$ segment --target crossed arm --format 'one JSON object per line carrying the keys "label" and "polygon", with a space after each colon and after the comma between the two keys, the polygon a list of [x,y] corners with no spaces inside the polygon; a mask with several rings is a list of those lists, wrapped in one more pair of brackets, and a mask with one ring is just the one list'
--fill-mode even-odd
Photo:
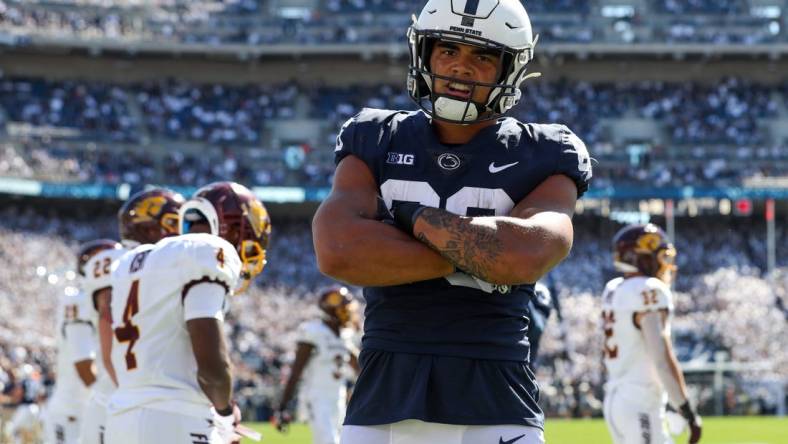
{"label": "crossed arm", "polygon": [[508,216],[476,217],[459,216],[440,209],[428,208],[418,213],[414,223],[413,236],[375,220],[378,190],[371,172],[364,162],[352,155],[340,161],[335,176],[334,186],[330,195],[317,211],[313,224],[313,232],[319,267],[323,273],[354,285],[367,286],[395,285],[447,276],[457,268],[493,284],[517,284],[534,282],[564,258],[571,248],[573,234],[571,220],[577,195],[576,187],[568,177],[557,175],[549,177],[516,206]]}

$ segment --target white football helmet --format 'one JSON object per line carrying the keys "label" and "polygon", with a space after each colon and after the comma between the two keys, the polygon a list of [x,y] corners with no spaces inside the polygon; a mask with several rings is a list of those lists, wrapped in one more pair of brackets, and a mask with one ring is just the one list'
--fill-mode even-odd
{"label": "white football helmet", "polygon": [[[538,73],[526,74],[526,66],[532,59],[538,36],[534,37],[528,14],[519,0],[429,0],[408,31],[410,59],[408,79],[408,90],[412,99],[431,117],[454,123],[469,124],[497,118],[517,104],[521,96],[520,85],[526,78],[540,76]],[[430,70],[429,61],[432,48],[438,40],[484,47],[501,52],[498,81],[493,83],[466,82],[473,90],[479,86],[492,88],[486,103],[475,103],[470,98],[466,100],[433,93],[434,79],[459,80],[435,75]]]}

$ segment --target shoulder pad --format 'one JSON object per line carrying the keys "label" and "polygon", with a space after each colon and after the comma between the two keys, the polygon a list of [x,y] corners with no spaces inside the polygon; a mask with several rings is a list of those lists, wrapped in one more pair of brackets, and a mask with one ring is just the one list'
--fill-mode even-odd
{"label": "shoulder pad", "polygon": [[638,285],[632,287],[633,293],[627,297],[628,303],[631,307],[632,311],[650,311],[662,309],[668,309],[669,311],[673,309],[672,296],[669,287],[660,280],[655,278],[650,277],[648,278],[640,278]]}
{"label": "shoulder pad", "polygon": [[91,314],[93,310],[91,299],[85,291],[79,291],[73,294],[65,294],[62,299],[61,306],[64,311],[64,321],[66,324],[71,323],[86,323],[90,324]]}
{"label": "shoulder pad", "polygon": [[228,293],[237,287],[241,269],[241,261],[234,247],[222,238],[205,233],[193,233],[165,239],[157,245],[157,255],[161,255],[159,265],[173,267],[171,268],[178,271],[184,286],[201,281],[215,282],[225,287]]}
{"label": "shoulder pad", "polygon": [[588,189],[592,174],[591,158],[585,143],[565,125],[557,124],[527,124],[528,131],[539,146],[543,146],[551,151],[556,160],[554,174],[564,174],[574,181],[578,191],[578,198],[584,194]]}
{"label": "shoulder pad", "polygon": [[602,293],[603,303],[604,304],[608,305],[612,304],[612,297],[615,291],[621,284],[625,279],[622,277],[618,277],[608,281]]}
{"label": "shoulder pad", "polygon": [[321,321],[317,320],[311,320],[301,323],[298,328],[297,342],[309,343],[315,345],[319,344],[322,331],[321,325]]}
{"label": "shoulder pad", "polygon": [[348,155],[355,155],[371,166],[374,164],[375,155],[383,149],[380,145],[383,133],[389,129],[393,121],[399,121],[413,114],[413,112],[399,111],[366,108],[344,123],[337,137],[335,149],[335,164],[337,164]]}
{"label": "shoulder pad", "polygon": [[125,249],[113,249],[102,251],[93,256],[85,265],[85,275],[83,279],[83,289],[91,298],[95,291],[111,286],[112,265],[128,250]]}

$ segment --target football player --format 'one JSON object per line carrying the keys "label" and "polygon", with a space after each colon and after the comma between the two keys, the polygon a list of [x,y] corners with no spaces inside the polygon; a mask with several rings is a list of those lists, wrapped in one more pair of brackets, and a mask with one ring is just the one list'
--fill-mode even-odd
{"label": "football player", "polygon": [[112,359],[119,385],[110,400],[108,410],[107,441],[114,444],[185,443],[223,444],[238,441],[240,437],[235,428],[240,419],[239,409],[232,403],[230,364],[223,332],[223,321],[228,295],[240,293],[263,270],[270,231],[270,222],[266,208],[247,188],[232,182],[220,182],[203,187],[180,208],[180,236],[164,238],[156,244],[141,245],[125,254],[113,265],[111,306],[114,336]]}
{"label": "football player", "polygon": [[99,444],[105,442],[107,403],[117,384],[114,369],[111,363],[112,327],[110,304],[112,296],[111,285],[111,274],[112,264],[129,250],[142,244],[154,243],[163,238],[178,235],[178,210],[185,200],[181,195],[165,188],[153,188],[136,193],[130,197],[119,210],[118,217],[119,232],[122,244],[106,239],[89,242],[81,247],[78,258],[78,270],[83,280],[83,289],[88,294],[91,304],[90,316],[94,324],[98,326],[99,350],[99,361],[97,379],[91,391],[91,395],[84,412],[80,435],[82,444]]}
{"label": "football player", "polygon": [[[88,300],[88,304],[86,316],[95,328],[91,340],[97,353],[96,382],[91,386],[89,399],[83,411],[80,429],[80,444],[102,444],[106,417],[106,402],[109,396],[114,389],[114,374],[110,374],[105,363],[108,359],[109,344],[101,344],[97,329],[104,329],[108,331],[112,327],[109,318],[109,302],[111,295],[111,290],[109,282],[112,262],[122,255],[125,250],[119,242],[107,239],[99,239],[82,244],[78,253],[78,263],[77,270],[82,282],[81,286]],[[106,334],[107,339],[112,337]]]}
{"label": "football player", "polygon": [[83,410],[89,397],[89,387],[94,384],[96,377],[94,364],[95,354],[95,344],[94,327],[90,320],[90,303],[86,294],[74,287],[67,287],[60,299],[56,313],[56,343],[57,349],[56,370],[57,378],[53,392],[46,405],[44,416],[44,442],[51,443],[78,444]]}
{"label": "football player", "polygon": [[278,430],[283,431],[292,417],[286,408],[293,397],[299,380],[303,378],[300,399],[305,402],[314,444],[339,444],[340,431],[347,403],[347,381],[348,367],[352,367],[354,371],[358,372],[357,352],[352,342],[353,331],[351,328],[356,304],[346,286],[326,289],[320,295],[318,305],[323,314],[322,318],[304,322],[299,326],[296,353],[275,420]]}
{"label": "football player", "polygon": [[603,294],[602,317],[604,332],[603,356],[608,378],[605,388],[604,416],[615,444],[640,443],[673,443],[664,427],[666,399],[686,420],[690,428],[689,439],[690,444],[699,442],[701,434],[701,419],[690,405],[683,376],[672,348],[670,333],[670,323],[673,307],[673,298],[670,287],[675,269],[676,250],[662,230],[654,224],[625,226],[615,236],[613,242],[614,267],[623,275],[608,282]]}
{"label": "football player", "polygon": [[21,444],[34,444],[40,442],[41,432],[41,418],[39,406],[39,402],[45,392],[41,382],[41,376],[37,369],[31,364],[25,364],[12,372],[11,385],[7,400],[4,395],[0,393],[0,401],[9,402],[8,406],[16,406],[7,424],[2,423],[0,417],[0,443],[6,438],[10,443]]}
{"label": "football player", "polygon": [[590,157],[582,141],[564,125],[527,124],[502,116],[519,101],[521,82],[535,75],[525,72],[536,45],[528,15],[519,0],[429,0],[407,33],[410,52],[408,92],[422,110],[413,112],[364,109],[342,127],[334,150],[337,164],[332,190],[315,215],[313,231],[318,264],[324,274],[364,288],[366,303],[365,330],[360,357],[361,371],[348,407],[342,437],[343,444],[405,442],[413,443],[512,442],[527,444],[543,442],[543,414],[538,405],[538,389],[528,365],[528,304],[536,281],[567,256],[573,241],[572,217],[576,199],[586,191],[591,175]]}

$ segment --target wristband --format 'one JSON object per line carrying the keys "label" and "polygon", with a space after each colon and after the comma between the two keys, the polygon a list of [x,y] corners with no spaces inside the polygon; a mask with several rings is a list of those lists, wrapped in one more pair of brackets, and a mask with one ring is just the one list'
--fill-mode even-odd
{"label": "wristband", "polygon": [[695,413],[691,407],[689,401],[687,401],[679,407],[679,411],[680,413],[688,422],[693,423],[695,419]]}
{"label": "wristband", "polygon": [[229,416],[233,415],[234,411],[234,406],[236,405],[232,402],[224,409],[220,410],[216,409],[216,413],[220,416],[226,417]]}
{"label": "wristband", "polygon": [[404,202],[393,205],[393,213],[395,225],[401,230],[408,234],[413,235],[414,224],[416,219],[423,210],[427,207],[415,202]]}

